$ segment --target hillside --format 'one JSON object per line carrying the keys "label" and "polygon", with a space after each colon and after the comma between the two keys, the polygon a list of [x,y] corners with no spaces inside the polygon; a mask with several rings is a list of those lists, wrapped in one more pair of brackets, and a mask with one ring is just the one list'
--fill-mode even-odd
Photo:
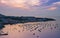
{"label": "hillside", "polygon": [[1,28],[5,26],[3,25],[10,24],[14,24],[21,23],[34,22],[44,22],[51,21],[55,21],[55,19],[49,18],[40,18],[34,17],[30,17],[26,16],[28,17],[20,16],[22,17],[11,16],[7,16],[0,14],[0,29],[3,29]]}

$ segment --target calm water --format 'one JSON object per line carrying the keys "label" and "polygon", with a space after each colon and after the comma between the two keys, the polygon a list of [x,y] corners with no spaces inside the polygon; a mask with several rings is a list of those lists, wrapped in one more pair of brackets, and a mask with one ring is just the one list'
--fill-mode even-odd
{"label": "calm water", "polygon": [[56,21],[44,22],[37,22],[31,23],[19,24],[10,25],[6,25],[4,26],[6,27],[1,30],[5,33],[8,33],[8,35],[4,35],[0,36],[0,38],[60,38],[60,17],[59,16],[57,17],[51,17],[56,19]]}

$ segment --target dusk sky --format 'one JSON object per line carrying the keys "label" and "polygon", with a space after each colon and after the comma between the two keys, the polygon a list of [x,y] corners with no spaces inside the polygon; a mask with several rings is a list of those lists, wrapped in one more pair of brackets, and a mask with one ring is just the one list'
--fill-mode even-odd
{"label": "dusk sky", "polygon": [[14,16],[60,16],[60,12],[59,14],[60,10],[60,0],[0,0],[0,14],[8,15],[11,16],[11,15]]}
{"label": "dusk sky", "polygon": [[[4,31],[4,33],[8,33],[8,35],[6,36],[2,36],[4,37],[0,36],[0,38],[60,38],[60,0],[0,0],[0,14],[1,18],[0,16],[0,28],[2,27],[4,27],[2,30],[0,29],[0,33],[1,31],[2,33],[1,32],[0,35],[5,35],[7,34],[3,34]],[[33,16],[31,18],[29,17],[23,18],[25,17],[22,18],[18,17],[20,18],[16,17],[18,18],[14,17],[11,17],[12,16]],[[2,15],[6,15],[7,16],[2,16],[1,17],[1,13]],[[37,18],[38,17],[43,17],[41,18]],[[33,18],[35,17],[36,15],[36,18]],[[9,16],[10,16],[10,17],[6,17]],[[4,25],[5,24],[7,25]]]}

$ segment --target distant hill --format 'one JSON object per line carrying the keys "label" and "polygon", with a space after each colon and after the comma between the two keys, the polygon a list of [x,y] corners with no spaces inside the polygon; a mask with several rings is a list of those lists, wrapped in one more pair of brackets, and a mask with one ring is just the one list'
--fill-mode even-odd
{"label": "distant hill", "polygon": [[51,21],[55,21],[55,19],[49,18],[42,18],[34,17],[30,17],[26,16],[28,17],[20,16],[22,17],[11,16],[7,16],[0,14],[0,29],[3,29],[1,28],[5,26],[3,25],[10,24],[14,24],[21,23],[34,22],[44,22]]}

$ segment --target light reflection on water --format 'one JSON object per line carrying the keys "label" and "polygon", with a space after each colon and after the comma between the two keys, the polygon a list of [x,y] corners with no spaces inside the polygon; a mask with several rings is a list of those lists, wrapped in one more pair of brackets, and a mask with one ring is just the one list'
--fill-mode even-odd
{"label": "light reflection on water", "polygon": [[8,33],[8,35],[4,36],[0,36],[0,38],[59,38],[57,35],[59,34],[59,30],[60,28],[56,21],[51,21],[49,22],[35,22],[29,23],[17,24],[10,25],[6,25],[4,26],[6,27],[1,30],[5,33]]}

